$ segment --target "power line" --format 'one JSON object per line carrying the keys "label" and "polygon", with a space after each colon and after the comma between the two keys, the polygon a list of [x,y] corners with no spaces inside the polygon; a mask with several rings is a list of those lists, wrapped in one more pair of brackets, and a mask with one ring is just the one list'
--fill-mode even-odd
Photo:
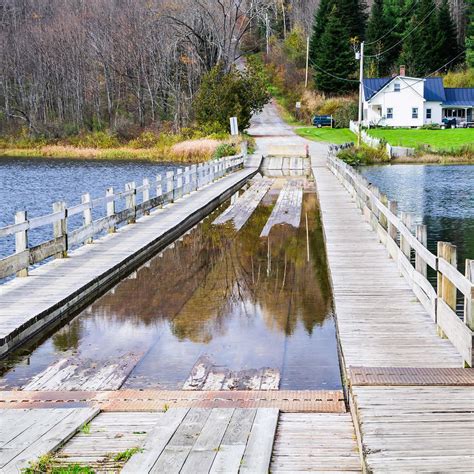
{"label": "power line", "polygon": [[391,50],[400,44],[411,34],[430,16],[437,10],[433,9],[411,30],[405,35],[396,43],[382,52],[372,55],[366,55],[366,57],[379,57]]}
{"label": "power line", "polygon": [[360,82],[359,80],[351,79],[349,79],[337,76],[323,69],[317,65],[316,64],[312,64],[312,67],[314,67],[325,74],[326,74],[334,78],[342,81],[358,83]]}
{"label": "power line", "polygon": [[367,47],[373,44],[378,42],[384,38],[389,34],[395,30],[405,19],[406,16],[413,11],[415,7],[418,4],[419,0],[416,0],[408,11],[404,13],[403,18],[402,18],[396,23],[394,27],[393,27],[380,37],[377,39],[373,41],[364,43]]}

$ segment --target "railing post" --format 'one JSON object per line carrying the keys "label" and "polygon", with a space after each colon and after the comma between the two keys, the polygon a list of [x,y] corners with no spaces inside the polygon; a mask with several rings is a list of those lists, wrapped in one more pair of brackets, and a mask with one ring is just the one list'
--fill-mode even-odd
{"label": "railing post", "polygon": [[[81,202],[84,204],[89,204],[89,205],[83,212],[83,223],[84,227],[86,227],[92,224],[92,215],[91,202],[91,198],[89,193],[84,193],[81,198]],[[87,244],[91,244],[93,242],[93,238],[91,236],[90,238],[86,239],[85,243]]]}
{"label": "railing post", "polygon": [[[388,224],[388,232],[391,238],[396,242],[397,238],[397,227],[389,221]],[[393,215],[397,216],[398,212],[398,203],[395,201],[389,201],[388,204],[388,208],[391,212]]]}
{"label": "railing post", "polygon": [[[426,249],[427,245],[427,225],[416,225],[416,238]],[[415,269],[420,273],[427,279],[427,264],[422,257],[415,251]]]}
{"label": "railing post", "polygon": [[[15,234],[15,253],[18,254],[28,250],[28,230],[23,230]],[[15,224],[19,224],[27,222],[27,211],[18,211],[15,215]],[[25,269],[19,270],[16,274],[17,277],[28,277],[28,265]]]}
{"label": "railing post", "polygon": [[193,191],[197,190],[197,167],[195,164],[191,166],[191,190],[189,191]]}
{"label": "railing post", "polygon": [[[472,290],[470,295],[466,295],[465,297],[464,320],[467,326],[472,330],[474,330],[474,293],[473,295],[474,290]],[[474,285],[474,260],[466,259],[465,271],[465,275],[468,280]]]}
{"label": "railing post", "polygon": [[[106,203],[107,217],[113,217],[115,214],[115,201],[116,200],[112,199]],[[114,195],[114,191],[113,187],[111,187],[106,190],[106,197],[108,197],[112,198]],[[108,233],[115,233],[116,229],[115,224],[111,224],[108,229]]]}
{"label": "railing post", "polygon": [[188,166],[186,166],[184,172],[184,190],[183,194],[188,194],[190,191],[190,167]]}
{"label": "railing post", "polygon": [[173,202],[174,194],[174,171],[167,171],[166,174],[166,197],[169,202]]}
{"label": "railing post", "polygon": [[132,211],[130,216],[128,219],[128,224],[132,224],[136,222],[136,186],[135,182],[131,182],[126,184],[125,189],[130,192],[126,197],[126,209],[130,210]]}
{"label": "railing post", "polygon": [[156,195],[157,197],[161,197],[163,195],[162,184],[162,177],[161,175],[157,175],[156,178]]}
{"label": "railing post", "polygon": [[175,199],[180,199],[183,195],[183,171],[180,167],[177,171],[176,178],[176,182]]}
{"label": "railing post", "polygon": [[[449,305],[455,312],[456,309],[456,294],[457,294],[455,285],[446,277],[442,273],[438,271],[437,280],[437,289],[438,297],[441,297],[445,303]],[[456,268],[457,268],[457,247],[451,244],[444,242],[438,242],[437,253],[438,259],[442,258]]]}
{"label": "railing post", "polygon": [[[400,247],[404,255],[409,259],[411,258],[411,248],[410,244],[408,240],[404,238],[403,233],[402,231],[400,234]],[[412,216],[410,213],[401,211],[401,220],[402,222],[409,231],[410,233],[412,230]]]}
{"label": "railing post", "polygon": [[55,239],[62,239],[64,244],[64,249],[60,252],[54,255],[54,258],[66,258],[68,249],[67,234],[67,218],[66,205],[64,201],[61,201],[53,203],[53,212],[63,212],[64,214],[63,218],[53,223],[53,235]]}
{"label": "railing post", "polygon": [[[150,198],[150,183],[148,178],[144,178],[143,181],[143,191],[142,195],[143,203],[149,202]],[[143,212],[144,215],[149,215],[150,211],[144,209]]]}
{"label": "railing post", "polygon": [[241,153],[244,159],[246,159],[248,155],[248,142],[247,140],[243,140],[241,144]]}

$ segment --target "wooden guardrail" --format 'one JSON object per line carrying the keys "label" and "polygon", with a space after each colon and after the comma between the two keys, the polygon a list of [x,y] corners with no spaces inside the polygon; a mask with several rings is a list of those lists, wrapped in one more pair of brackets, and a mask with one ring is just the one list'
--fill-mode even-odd
{"label": "wooden guardrail", "polygon": [[[243,166],[244,155],[238,155],[190,166],[174,171],[168,171],[163,180],[161,175],[157,175],[153,184],[146,177],[141,186],[136,186],[135,182],[126,183],[124,191],[114,192],[114,188],[108,188],[104,197],[92,199],[89,193],[83,195],[80,204],[69,207],[62,201],[54,203],[51,214],[29,219],[26,211],[16,212],[14,224],[0,228],[0,238],[15,235],[15,253],[0,259],[0,279],[15,275],[19,277],[26,277],[30,266],[37,264],[50,257],[61,258],[67,257],[68,250],[76,246],[91,243],[96,235],[105,232],[112,233],[116,231],[117,226],[123,223],[133,224],[138,216],[148,214],[152,209],[166,205],[202,187]],[[29,246],[29,234],[32,230],[49,225],[53,225],[53,239],[34,246]],[[71,231],[68,230],[68,218],[83,213],[83,225]],[[106,216],[93,221],[92,209],[105,208]],[[125,205],[124,210],[116,211],[116,202],[124,199]],[[141,192],[143,201],[137,204],[137,196]]]}
{"label": "wooden guardrail", "polygon": [[[414,218],[411,214],[402,212],[398,214],[396,201],[391,201],[365,178],[353,168],[336,157],[337,147],[331,147],[327,160],[328,167],[350,193],[367,221],[378,235],[380,241],[384,244],[393,260],[397,262],[399,270],[409,283],[415,294],[437,325],[440,335],[449,339],[459,352],[468,366],[473,367],[474,293],[474,260],[466,259],[465,276],[457,268],[456,247],[450,243],[438,241],[437,256],[427,249],[427,229],[425,225],[416,225],[414,234],[412,230]],[[434,270],[437,276],[436,289],[428,279],[428,268]],[[460,315],[456,313],[458,296],[463,296],[464,304]]]}

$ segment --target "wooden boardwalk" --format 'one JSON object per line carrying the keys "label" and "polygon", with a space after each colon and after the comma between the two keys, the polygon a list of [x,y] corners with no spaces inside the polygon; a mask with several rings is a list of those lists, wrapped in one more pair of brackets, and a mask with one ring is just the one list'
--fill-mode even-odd
{"label": "wooden boardwalk", "polygon": [[[342,359],[348,379],[351,408],[357,427],[359,445],[362,449],[365,467],[370,472],[474,472],[474,407],[472,382],[466,386],[440,384],[440,376],[448,379],[445,369],[462,367],[462,357],[449,340],[439,337],[435,323],[414,294],[407,281],[401,276],[398,268],[363,217],[347,191],[326,166],[323,157],[313,158],[313,172],[316,180],[326,241],[328,262],[330,268]],[[379,379],[389,378],[384,385],[379,381],[373,385],[362,377],[354,377],[353,367],[358,367],[359,374],[366,368],[376,368]],[[409,387],[394,380],[393,368],[428,368],[431,372],[416,371],[408,372]]]}
{"label": "wooden boardwalk", "polygon": [[272,456],[271,469],[272,474],[292,472],[290,473],[302,472],[323,473],[336,472],[340,473],[361,472],[361,464],[350,413],[336,414],[330,414],[312,413],[308,414],[294,413],[282,413],[278,424]]}
{"label": "wooden boardwalk", "polygon": [[107,235],[70,253],[69,258],[54,260],[31,271],[27,278],[19,278],[0,286],[0,354],[7,352],[17,344],[36,333],[55,320],[78,309],[105,291],[134,267],[142,263],[154,253],[168,244],[199,221],[238,190],[245,182],[257,172],[257,168],[248,168],[235,172],[180,199],[178,201],[141,218],[134,224],[120,228],[116,233]]}
{"label": "wooden boardwalk", "polygon": [[29,465],[31,461],[35,461],[41,456],[56,449],[75,434],[79,429],[87,423],[100,411],[96,408],[78,408],[76,409],[52,409],[20,410],[0,410],[0,472],[7,474],[20,472]]}

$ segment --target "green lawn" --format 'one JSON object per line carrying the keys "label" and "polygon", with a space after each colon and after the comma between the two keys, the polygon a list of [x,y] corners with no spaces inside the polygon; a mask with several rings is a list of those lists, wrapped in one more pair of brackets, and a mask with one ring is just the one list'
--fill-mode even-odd
{"label": "green lawn", "polygon": [[342,129],[333,128],[302,127],[300,127],[302,128],[296,128],[295,132],[302,137],[316,141],[327,142],[335,144],[341,144],[349,142],[355,142],[356,136],[347,128],[340,128]]}
{"label": "green lawn", "polygon": [[378,138],[382,138],[390,144],[394,146],[403,146],[416,148],[417,146],[428,145],[437,150],[446,150],[460,148],[466,145],[474,145],[474,128],[468,129],[454,129],[436,130],[414,129],[387,129],[379,128],[368,131],[370,135]]}

